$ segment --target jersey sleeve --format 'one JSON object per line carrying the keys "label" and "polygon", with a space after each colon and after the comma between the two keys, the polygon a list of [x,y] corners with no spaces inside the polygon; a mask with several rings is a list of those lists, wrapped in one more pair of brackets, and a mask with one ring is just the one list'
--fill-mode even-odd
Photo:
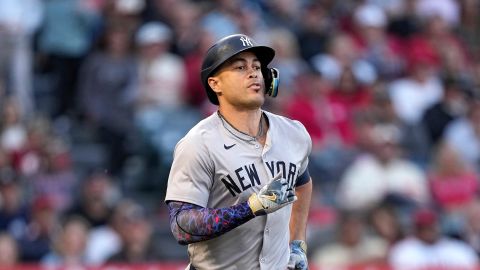
{"label": "jersey sleeve", "polygon": [[308,182],[310,178],[310,175],[308,170],[309,158],[310,155],[312,150],[312,141],[310,136],[308,132],[302,123],[298,121],[294,121],[299,125],[300,129],[300,140],[302,140],[302,144],[305,146],[304,150],[305,152],[304,157],[301,163],[300,169],[296,182],[295,186],[299,186],[304,184]]}
{"label": "jersey sleeve", "polygon": [[193,136],[187,135],[175,146],[174,157],[169,175],[165,201],[180,201],[190,203],[204,207],[206,207],[209,198],[210,190],[212,185],[214,172],[213,163],[209,157],[209,153],[207,148],[202,139],[201,134]]}

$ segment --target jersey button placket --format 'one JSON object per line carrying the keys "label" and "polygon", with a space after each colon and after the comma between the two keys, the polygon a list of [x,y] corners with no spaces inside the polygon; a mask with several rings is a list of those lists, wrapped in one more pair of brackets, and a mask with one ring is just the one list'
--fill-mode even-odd
{"label": "jersey button placket", "polygon": [[261,258],[260,261],[261,263],[265,263],[266,261],[266,259],[265,258]]}

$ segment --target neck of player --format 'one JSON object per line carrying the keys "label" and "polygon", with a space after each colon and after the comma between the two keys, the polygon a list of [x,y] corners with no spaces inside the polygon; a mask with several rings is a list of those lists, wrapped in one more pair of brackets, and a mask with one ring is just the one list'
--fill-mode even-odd
{"label": "neck of player", "polygon": [[[265,125],[264,121],[260,122],[262,113],[262,111],[260,108],[252,110],[238,110],[232,107],[220,106],[219,111],[223,118],[227,120],[229,124],[238,130],[251,136],[254,137],[257,135],[260,128],[260,124]],[[266,132],[263,133],[261,137],[264,137]]]}

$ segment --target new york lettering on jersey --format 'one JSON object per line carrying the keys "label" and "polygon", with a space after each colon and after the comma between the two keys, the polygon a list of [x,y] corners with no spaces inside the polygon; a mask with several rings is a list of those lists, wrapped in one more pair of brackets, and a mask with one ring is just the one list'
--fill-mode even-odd
{"label": "new york lettering on jersey", "polygon": [[[254,163],[250,163],[252,164],[247,164],[236,169],[232,173],[220,178],[221,182],[225,185],[225,187],[230,193],[234,197],[247,190],[253,187],[261,185],[260,177],[259,177],[257,168]],[[281,161],[266,161],[265,164],[272,178],[279,173],[282,173],[283,178],[287,179],[288,185],[289,188],[294,186],[297,175],[297,165],[293,163],[289,162]]]}

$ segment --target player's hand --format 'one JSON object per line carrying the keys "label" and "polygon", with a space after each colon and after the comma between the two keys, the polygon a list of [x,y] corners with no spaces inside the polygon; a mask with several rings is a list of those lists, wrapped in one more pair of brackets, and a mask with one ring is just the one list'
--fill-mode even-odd
{"label": "player's hand", "polygon": [[290,258],[287,267],[288,270],[307,270],[308,268],[307,251],[306,243],[304,241],[300,240],[293,240],[290,244]]}
{"label": "player's hand", "polygon": [[260,191],[251,195],[248,200],[248,203],[252,211],[255,216],[260,215],[264,215],[275,211],[289,204],[294,202],[297,198],[293,189],[288,187],[287,180],[281,177],[281,174],[278,174],[271,182],[262,187]]}

